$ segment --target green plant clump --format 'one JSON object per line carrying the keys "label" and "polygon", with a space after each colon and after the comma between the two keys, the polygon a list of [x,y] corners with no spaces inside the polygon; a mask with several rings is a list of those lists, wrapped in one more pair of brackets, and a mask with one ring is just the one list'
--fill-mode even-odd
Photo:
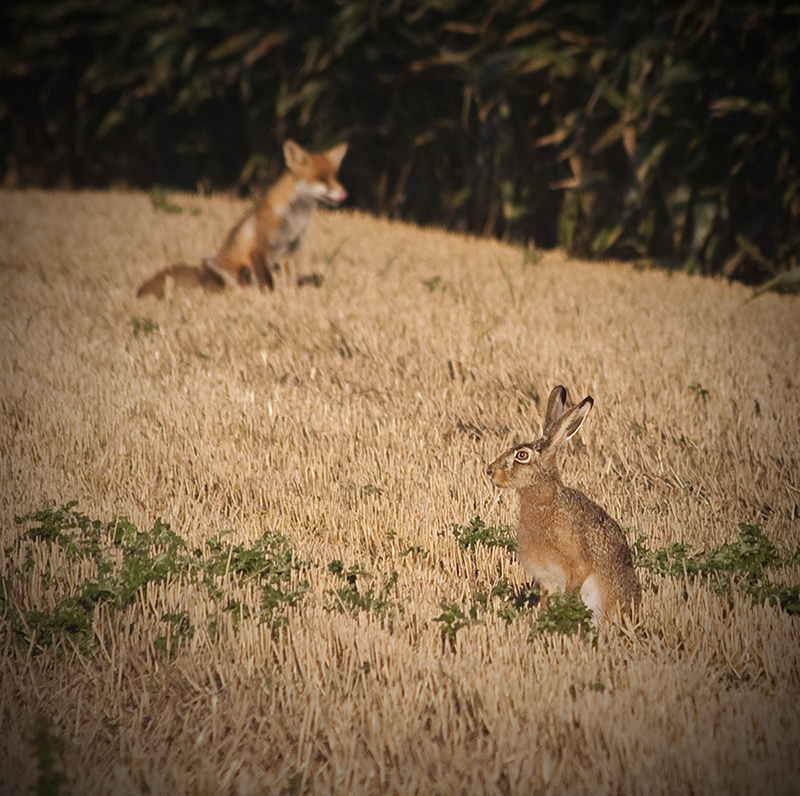
{"label": "green plant clump", "polygon": [[800,560],[800,546],[793,551],[779,551],[766,536],[757,524],[740,523],[737,539],[709,550],[695,551],[680,542],[653,551],[645,546],[643,537],[640,533],[631,546],[634,566],[648,576],[643,579],[643,586],[657,590],[659,582],[652,576],[698,579],[732,604],[735,591],[748,595],[754,603],[768,602],[791,614],[800,614],[800,587],[796,584],[778,584],[768,577],[767,568],[796,565]]}
{"label": "green plant clump", "polygon": [[484,620],[479,616],[480,610],[479,604],[474,604],[465,612],[457,602],[442,601],[440,604],[441,614],[433,619],[442,626],[440,630],[443,642],[449,643],[450,647],[454,648],[458,630],[478,624],[482,624]]}
{"label": "green plant clump", "polygon": [[481,518],[476,516],[465,526],[455,524],[451,527],[461,549],[474,549],[479,542],[486,547],[501,547],[511,552],[516,552],[517,548],[516,531],[512,525],[486,526]]}
{"label": "green plant clump", "polygon": [[548,594],[544,605],[540,610],[535,624],[529,636],[529,640],[546,635],[558,634],[570,636],[577,634],[584,638],[596,641],[597,636],[595,628],[592,624],[592,611],[584,603],[580,597],[579,589],[574,589],[568,592],[558,591]]}
{"label": "green plant clump", "polygon": [[373,586],[365,590],[359,590],[358,579],[371,579],[373,575],[354,564],[350,569],[345,571],[343,563],[339,560],[333,560],[328,564],[327,571],[346,582],[340,588],[326,590],[326,594],[333,600],[326,606],[326,610],[347,613],[357,617],[360,612],[369,612],[375,615],[382,623],[388,619],[389,629],[393,629],[394,621],[397,614],[402,612],[402,606],[395,600],[389,598],[390,593],[394,590],[399,577],[395,570],[378,590]]}
{"label": "green plant clump", "polygon": [[58,760],[62,745],[59,739],[55,734],[50,722],[43,714],[39,714],[36,721],[34,732],[34,746],[39,769],[36,785],[36,796],[58,796],[65,778],[60,768]]}
{"label": "green plant clump", "polygon": [[[206,555],[199,549],[189,554],[183,539],[172,531],[169,525],[158,518],[150,531],[140,531],[124,515],[106,522],[91,518],[76,510],[77,500],[58,508],[45,504],[42,509],[14,519],[19,524],[35,523],[17,540],[17,546],[27,548],[23,564],[6,579],[4,594],[0,601],[0,610],[18,641],[36,652],[52,645],[59,639],[67,638],[84,652],[90,652],[94,642],[92,624],[96,607],[101,604],[112,613],[131,606],[150,584],[172,582],[201,585],[222,610],[233,611],[238,607],[237,621],[250,611],[246,606],[231,607],[231,600],[225,598],[222,584],[229,577],[240,583],[253,579],[261,587],[261,620],[277,627],[287,622],[285,610],[298,604],[308,589],[306,580],[292,586],[293,575],[302,565],[294,561],[293,552],[287,540],[279,534],[267,532],[251,546],[224,544],[218,536],[206,542]],[[33,547],[42,543],[48,546],[60,546],[70,563],[92,560],[96,565],[95,574],[74,588],[72,594],[57,601],[52,607],[20,608],[14,597],[19,586],[30,578],[34,567]],[[191,639],[195,633],[186,610],[163,614],[165,633],[156,640],[156,648],[172,656],[180,642]],[[63,575],[48,564],[41,578],[46,589]],[[8,556],[14,551],[13,547],[5,551]]]}

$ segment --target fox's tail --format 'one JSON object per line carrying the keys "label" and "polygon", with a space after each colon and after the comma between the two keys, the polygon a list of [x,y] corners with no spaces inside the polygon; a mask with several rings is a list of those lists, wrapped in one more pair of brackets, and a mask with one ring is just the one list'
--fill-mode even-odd
{"label": "fox's tail", "polygon": [[172,280],[177,285],[189,287],[200,287],[210,292],[221,292],[226,286],[226,280],[221,274],[205,265],[190,265],[178,263],[161,270],[142,284],[136,293],[139,298],[151,295],[160,299],[164,298],[168,280]]}

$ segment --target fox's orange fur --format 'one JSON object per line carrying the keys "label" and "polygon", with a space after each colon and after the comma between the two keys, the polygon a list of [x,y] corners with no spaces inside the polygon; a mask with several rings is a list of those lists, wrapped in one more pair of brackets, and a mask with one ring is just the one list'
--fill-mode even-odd
{"label": "fox's orange fur", "polygon": [[199,265],[176,264],[162,270],[142,284],[137,293],[139,297],[153,295],[162,298],[169,280],[181,285],[196,285],[213,292],[218,292],[229,286],[256,284],[260,287],[273,289],[276,269],[283,271],[287,280],[291,281],[290,261],[300,246],[306,233],[312,212],[318,202],[337,206],[348,195],[337,179],[339,167],[348,147],[345,143],[319,154],[309,153],[292,140],[287,140],[283,148],[287,169],[256,206],[247,213],[232,229],[217,254],[205,257]]}

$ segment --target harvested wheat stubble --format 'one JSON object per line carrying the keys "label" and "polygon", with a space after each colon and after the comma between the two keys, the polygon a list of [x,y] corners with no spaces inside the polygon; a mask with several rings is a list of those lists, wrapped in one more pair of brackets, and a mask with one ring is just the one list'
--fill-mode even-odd
{"label": "harvested wheat stubble", "polygon": [[[564,456],[562,473],[656,551],[680,542],[702,552],[736,540],[740,523],[756,525],[783,558],[760,575],[790,589],[797,584],[800,488],[800,298],[766,295],[745,305],[748,289],[720,281],[567,260],[559,251],[525,255],[520,248],[341,212],[318,213],[298,270],[324,274],[320,289],[179,293],[166,302],[135,300],[135,287],[157,267],[213,252],[245,205],[225,198],[170,197],[184,212],[164,213],[142,194],[0,192],[0,263],[3,345],[0,349],[0,528],[3,550],[0,791],[27,793],[49,772],[70,793],[384,793],[792,793],[800,775],[800,620],[789,602],[772,604],[736,587],[720,596],[709,579],[644,576],[642,624],[587,636],[532,635],[537,609],[510,611],[499,587],[523,585],[516,557],[503,547],[461,546],[453,530],[479,517],[491,528],[516,523],[515,497],[494,491],[483,475],[486,461],[536,431],[550,387],[562,382],[574,397],[595,396],[594,416]],[[123,514],[143,534],[162,516],[181,540],[174,571],[123,594],[122,578],[141,560],[155,572],[165,548],[138,550],[133,533],[93,556],[23,536],[37,525],[14,517],[75,500],[82,515],[105,522]],[[45,624],[92,582],[119,590],[89,604],[85,629]],[[53,763],[43,755],[48,738],[55,748]]]}

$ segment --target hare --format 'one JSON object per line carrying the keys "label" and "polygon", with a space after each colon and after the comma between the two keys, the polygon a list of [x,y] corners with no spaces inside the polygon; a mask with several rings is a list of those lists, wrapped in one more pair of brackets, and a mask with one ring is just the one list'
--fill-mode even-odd
{"label": "hare", "polygon": [[641,587],[632,563],[632,556],[622,529],[602,508],[579,491],[565,486],[558,473],[556,459],[559,450],[565,442],[577,433],[594,403],[590,395],[565,412],[566,389],[559,385],[554,388],[549,396],[541,438],[536,441],[515,445],[488,465],[487,474],[495,486],[517,490],[520,498],[518,533],[518,554],[527,577],[538,582],[544,593],[579,588],[582,600],[600,623],[619,605],[622,613],[629,616],[638,610],[641,599]]}

